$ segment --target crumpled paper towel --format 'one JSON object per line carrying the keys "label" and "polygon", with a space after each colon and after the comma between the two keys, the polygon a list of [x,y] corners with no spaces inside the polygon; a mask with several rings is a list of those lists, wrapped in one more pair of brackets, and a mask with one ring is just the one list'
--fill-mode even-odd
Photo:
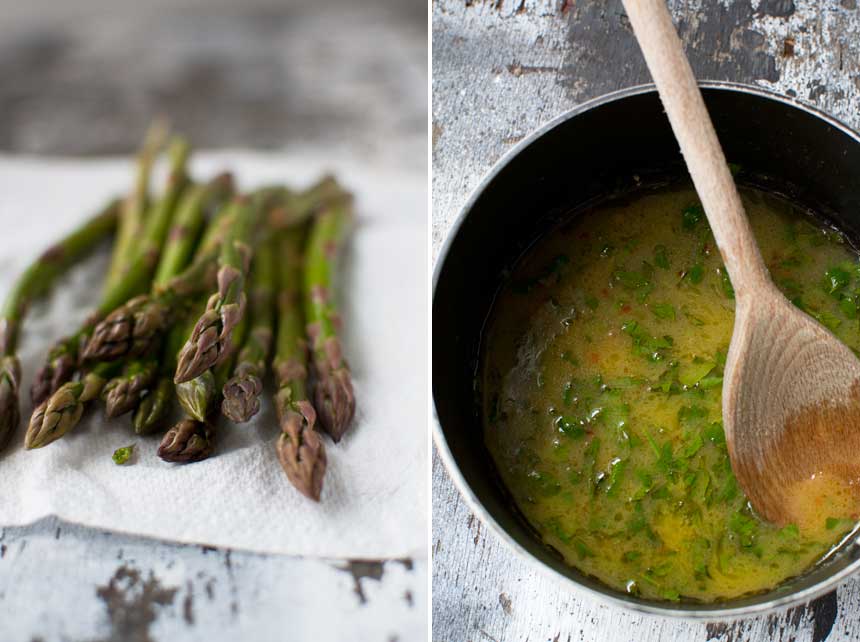
{"label": "crumpled paper towel", "polygon": [[[50,302],[35,305],[28,314],[19,351],[23,367],[22,422],[11,446],[0,455],[0,526],[22,525],[49,515],[88,526],[182,542],[297,555],[342,558],[391,558],[426,554],[429,493],[427,419],[428,404],[427,181],[419,161],[413,170],[309,153],[272,154],[220,152],[195,154],[191,174],[203,178],[225,168],[231,168],[243,189],[277,181],[300,187],[311,184],[322,172],[330,170],[356,195],[356,227],[342,262],[343,286],[338,296],[343,309],[345,350],[354,376],[358,410],[351,430],[337,446],[326,438],[328,465],[321,504],[310,503],[290,486],[279,464],[272,444],[279,430],[269,401],[248,425],[219,424],[216,456],[187,466],[167,464],[154,455],[160,436],[139,437],[133,433],[128,416],[106,422],[100,404],[69,435],[41,450],[25,451],[21,443],[30,413],[29,385],[51,342],[79,325],[97,299],[108,260],[108,247],[64,277]],[[133,168],[130,159],[67,160],[0,157],[0,296],[5,297],[18,273],[50,242],[96,211],[108,198],[129,188]],[[117,466],[110,457],[116,448],[133,443],[137,445],[131,465]]]}

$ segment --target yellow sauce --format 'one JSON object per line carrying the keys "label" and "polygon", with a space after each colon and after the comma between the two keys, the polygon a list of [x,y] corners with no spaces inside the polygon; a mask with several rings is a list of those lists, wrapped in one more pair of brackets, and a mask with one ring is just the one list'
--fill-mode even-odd
{"label": "yellow sauce", "polygon": [[[496,300],[484,339],[480,381],[486,444],[516,505],[546,543],[561,552],[568,563],[618,589],[654,599],[714,601],[768,589],[808,569],[852,528],[846,492],[821,476],[797,487],[796,500],[804,523],[780,528],[758,519],[737,485],[726,451],[721,421],[722,370],[734,323],[733,291],[694,191],[687,187],[650,193],[635,200],[594,209],[544,238],[517,264]],[[760,192],[743,191],[743,198],[757,239],[774,280],[790,299],[831,328],[849,347],[859,350],[860,266],[857,255],[838,233],[820,228],[801,212]],[[803,498],[818,496],[827,489],[827,502],[809,502]]]}

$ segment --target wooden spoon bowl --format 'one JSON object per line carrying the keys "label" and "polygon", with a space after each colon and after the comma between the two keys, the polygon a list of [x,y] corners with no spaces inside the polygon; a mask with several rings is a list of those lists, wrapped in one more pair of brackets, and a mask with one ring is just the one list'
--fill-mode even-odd
{"label": "wooden spoon bowl", "polygon": [[860,363],[852,351],[818,323],[793,306],[774,286],[763,262],[701,94],[664,0],[624,0],[624,4],[698,193],[736,293],[735,325],[728,355],[723,386],[723,420],[732,466],[738,481],[755,509],[765,518],[779,524],[795,522],[803,528],[829,516],[856,518],[860,501],[860,381]]}

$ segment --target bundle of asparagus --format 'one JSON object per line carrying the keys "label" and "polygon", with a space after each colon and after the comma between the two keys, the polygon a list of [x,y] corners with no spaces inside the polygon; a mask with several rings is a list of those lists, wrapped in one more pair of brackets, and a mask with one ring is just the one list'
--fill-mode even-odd
{"label": "bundle of asparagus", "polygon": [[[164,461],[186,463],[205,459],[215,451],[216,425],[221,414],[235,424],[247,422],[259,412],[267,371],[271,366],[275,382],[273,397],[280,429],[274,448],[289,481],[304,495],[319,502],[327,460],[324,445],[316,424],[337,443],[353,418],[355,404],[349,369],[341,351],[339,314],[333,294],[337,285],[337,260],[352,220],[352,199],[331,176],[298,193],[278,184],[247,193],[238,191],[229,172],[201,182],[188,172],[190,149],[184,138],[174,137],[166,145],[166,129],[159,124],[148,133],[137,159],[136,179],[128,197],[111,200],[104,209],[41,255],[18,279],[0,310],[0,449],[7,445],[19,422],[20,365],[15,351],[29,302],[48,293],[61,275],[113,235],[113,253],[100,302],[78,329],[52,346],[30,389],[34,408],[24,440],[27,449],[44,447],[74,430],[88,405],[102,399],[108,419],[128,413],[138,436],[157,432],[168,424],[178,400],[185,415],[162,436],[157,452]],[[170,169],[161,197],[150,197],[151,167],[166,146]]]}

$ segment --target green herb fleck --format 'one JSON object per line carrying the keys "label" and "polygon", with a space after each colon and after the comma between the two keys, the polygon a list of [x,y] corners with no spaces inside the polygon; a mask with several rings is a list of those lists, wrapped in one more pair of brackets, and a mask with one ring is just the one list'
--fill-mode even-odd
{"label": "green herb fleck", "polygon": [[651,306],[651,309],[655,316],[660,319],[675,320],[676,316],[675,308],[671,304],[665,303],[656,303]]}
{"label": "green herb fleck", "polygon": [[682,211],[682,227],[686,230],[693,230],[704,217],[705,215],[704,211],[701,205],[693,205],[686,208]]}
{"label": "green herb fleck", "polygon": [[134,444],[119,448],[113,453],[112,458],[115,464],[120,465],[127,463],[131,457],[133,453],[134,449]]}
{"label": "green herb fleck", "polygon": [[685,275],[689,280],[693,284],[699,284],[703,280],[704,276],[704,267],[700,264],[696,264],[689,268]]}
{"label": "green herb fleck", "polygon": [[831,294],[835,294],[850,283],[850,273],[846,270],[838,266],[834,266],[826,271],[825,275],[827,282],[828,292]]}

